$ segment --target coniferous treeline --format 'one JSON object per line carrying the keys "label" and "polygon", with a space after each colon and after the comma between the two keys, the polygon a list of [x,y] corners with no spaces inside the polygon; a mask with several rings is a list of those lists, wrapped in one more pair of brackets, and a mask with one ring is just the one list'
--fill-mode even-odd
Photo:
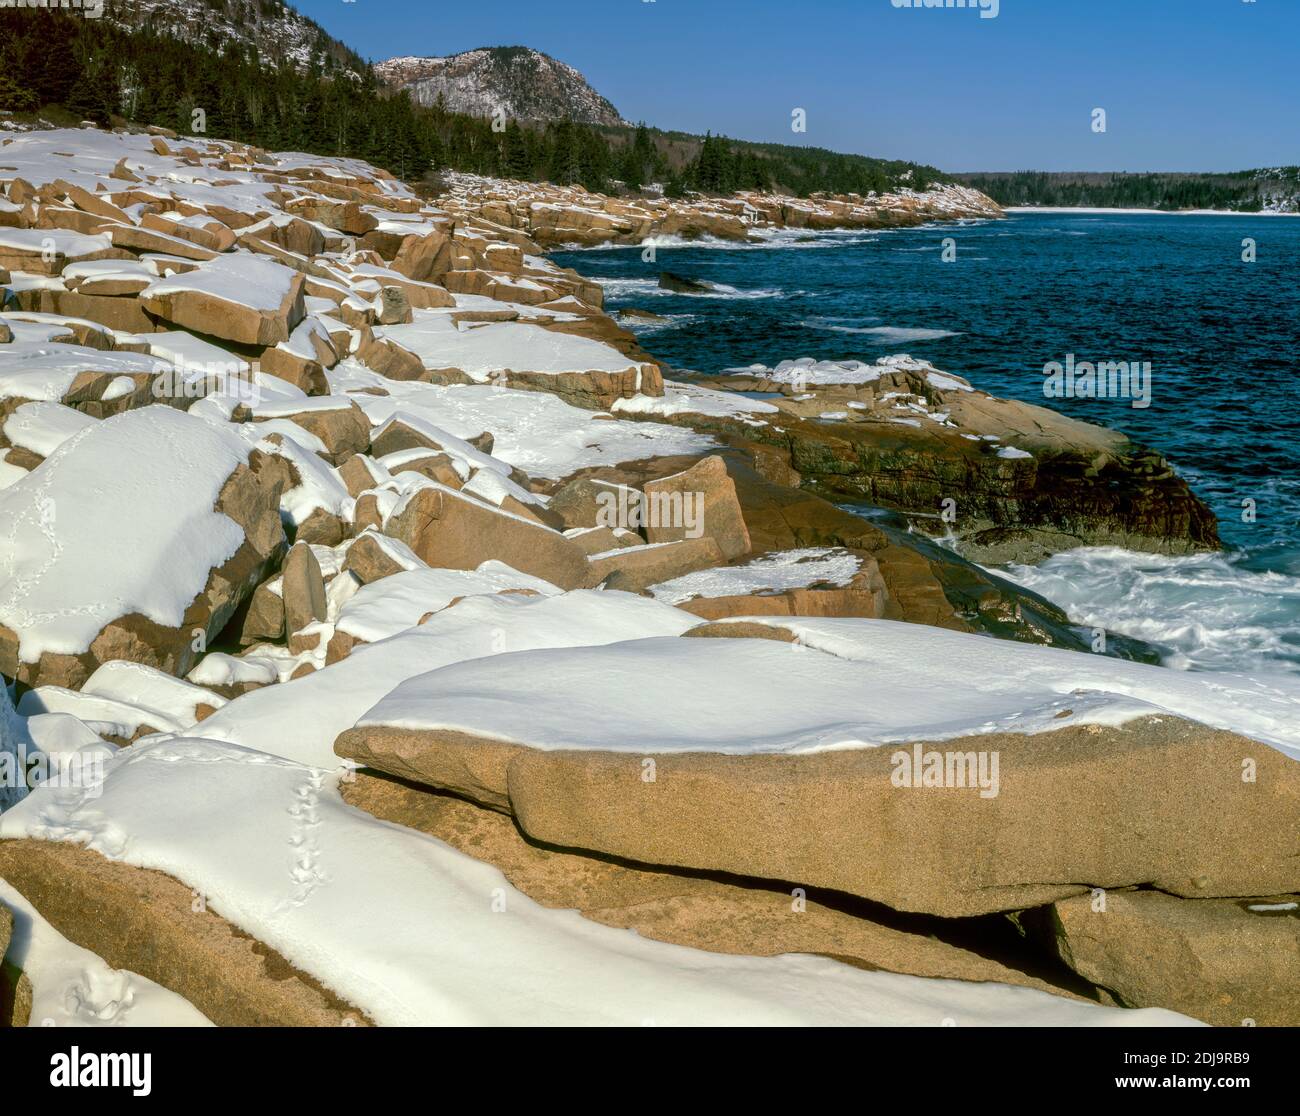
{"label": "coniferous treeline", "polygon": [[803,196],[818,191],[867,193],[908,185],[921,188],[942,177],[932,168],[788,145],[762,144],[638,128],[612,128],[565,122],[508,122],[503,131],[494,130],[491,120],[414,104],[406,93],[382,89],[371,69],[355,57],[319,59],[305,72],[258,56],[254,49],[235,41],[197,45],[144,29],[134,31],[55,10],[0,10],[0,110],[95,120],[168,126],[183,134],[197,134],[200,109],[203,134],[273,149],[362,158],[416,184],[443,169],[584,187],[608,193],[618,182],[633,190],[661,181],[672,196],[686,192],[730,193],[740,189],[775,189]]}
{"label": "coniferous treeline", "polygon": [[1082,206],[1112,208],[1189,209],[1228,209],[1254,213],[1272,200],[1300,197],[1300,168],[1294,167],[1263,171],[1245,171],[1228,174],[1015,172],[955,175],[958,180],[985,193],[1004,206]]}
{"label": "coniferous treeline", "polygon": [[865,194],[895,190],[904,185],[921,190],[936,182],[951,180],[936,169],[900,161],[887,161],[856,155],[846,155],[818,148],[730,140],[709,134],[702,140],[679,133],[656,133],[670,149],[676,142],[695,155],[666,179],[666,192],[671,196],[690,190],[712,193],[728,193],[748,189],[776,189],[802,197],[816,192]]}

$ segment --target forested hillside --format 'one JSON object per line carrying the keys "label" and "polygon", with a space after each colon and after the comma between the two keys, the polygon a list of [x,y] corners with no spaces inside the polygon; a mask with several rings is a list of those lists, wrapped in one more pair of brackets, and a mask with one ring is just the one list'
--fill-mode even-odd
{"label": "forested hillside", "polygon": [[235,139],[266,148],[365,158],[415,183],[446,169],[583,186],[600,191],[663,182],[671,195],[691,189],[722,194],[743,188],[773,188],[803,196],[818,191],[863,193],[949,180],[933,168],[788,145],[761,144],[647,129],[511,120],[498,132],[490,119],[448,111],[441,100],[428,107],[414,104],[406,91],[386,91],[368,65],[359,71],[315,60],[304,68],[267,63],[255,46],[231,38],[211,45],[46,10],[0,10],[0,109],[26,119],[39,112],[54,122],[161,124],[183,133]]}
{"label": "forested hillside", "polygon": [[1164,210],[1205,209],[1294,212],[1300,207],[1300,166],[1219,174],[1158,173],[1140,174],[1110,173],[1053,173],[1028,171],[958,174],[955,179],[980,190],[1004,206],[1083,206],[1117,208],[1146,208]]}

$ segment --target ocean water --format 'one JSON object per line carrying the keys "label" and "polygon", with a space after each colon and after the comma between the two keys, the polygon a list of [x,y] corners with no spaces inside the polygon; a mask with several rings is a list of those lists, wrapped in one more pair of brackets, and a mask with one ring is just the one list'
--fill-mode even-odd
{"label": "ocean water", "polygon": [[[1016,213],[1007,219],[875,232],[774,232],[755,245],[659,240],[651,263],[640,247],[558,252],[552,258],[604,284],[610,311],[632,306],[665,315],[668,323],[636,328],[646,348],[678,368],[706,374],[798,357],[869,360],[907,351],[998,395],[1026,400],[1120,430],[1163,453],[1216,513],[1227,549],[1222,554],[1170,559],[1099,547],[1060,554],[1042,565],[1000,571],[1063,606],[1074,620],[1147,640],[1176,668],[1300,672],[1300,218],[1104,213]],[[1151,362],[1150,406],[1134,408],[1132,400],[1054,399],[1043,395],[1044,364],[1077,360]],[[707,296],[683,296],[656,287],[660,269],[706,280],[718,287]],[[956,259],[944,260],[947,237]]]}

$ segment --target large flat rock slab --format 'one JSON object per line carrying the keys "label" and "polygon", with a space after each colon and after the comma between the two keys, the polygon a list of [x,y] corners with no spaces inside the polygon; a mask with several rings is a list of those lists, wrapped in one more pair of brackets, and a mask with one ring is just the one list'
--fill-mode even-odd
{"label": "large flat rock slab", "polygon": [[[464,660],[538,648],[617,642],[645,632],[677,636],[699,622],[695,617],[649,599],[620,592],[575,591],[556,596],[530,596],[498,592],[509,584],[472,583],[468,576],[452,587],[435,574],[444,596],[431,599],[426,593],[417,608],[434,612],[419,625],[356,648],[350,656],[308,676],[249,693],[202,722],[202,735],[321,767],[335,767],[339,763],[333,749],[335,739],[404,679]],[[408,597],[399,584],[396,602],[407,620],[414,616],[406,607]],[[466,599],[448,605],[446,590]],[[352,625],[345,609],[340,621],[345,631]],[[385,609],[376,617],[389,624],[393,616]],[[362,631],[378,637],[381,631],[368,625]],[[304,708],[313,710],[311,718],[303,717]]]}
{"label": "large flat rock slab", "polygon": [[362,771],[339,787],[345,801],[381,819],[422,831],[500,869],[515,887],[546,907],[579,909],[589,919],[650,938],[713,952],[766,956],[788,953],[810,953],[830,956],[861,967],[935,978],[1014,984],[1074,997],[1074,993],[1011,966],[931,935],[937,920],[905,929],[843,911],[791,890],[758,887],[618,862],[536,844],[525,837],[511,818],[461,799]]}
{"label": "large flat rock slab", "polygon": [[[970,755],[973,774],[980,752],[998,751],[1001,783],[997,799],[981,798],[979,787],[895,786],[894,749],[871,749],[800,756],[723,756],[696,752],[647,757],[606,752],[538,751],[462,734],[371,733],[361,728],[343,736],[338,748],[361,757],[367,740],[371,765],[382,765],[511,810],[528,836],[542,842],[654,864],[734,873],[845,891],[905,910],[957,917],[1043,905],[1090,889],[1149,883],[1179,894],[1210,897],[1297,887],[1294,821],[1300,796],[1300,777],[1291,761],[1256,744],[1255,756],[1279,792],[1242,785],[1239,777],[1244,739],[1176,721],[1145,721],[1130,729],[1085,728],[1031,736],[1002,734],[920,745],[923,753]],[[1143,771],[1180,771],[1154,804]]]}
{"label": "large flat rock slab", "polygon": [[75,845],[33,840],[0,840],[0,876],[20,892],[63,936],[103,958],[113,967],[136,972],[179,994],[219,1026],[335,1026],[368,1023],[365,1015],[295,968],[282,956],[208,909],[195,910],[196,896],[192,888],[165,874],[106,859],[98,853]]}
{"label": "large flat rock slab", "polygon": [[[1189,715],[1237,717],[1223,682],[1181,675],[1184,693],[1171,693],[1170,671],[874,621],[794,621],[795,633],[769,619],[767,631],[796,639],[661,639],[512,655],[508,678],[497,663],[467,662],[407,680],[336,741],[336,753],[414,781],[451,790],[515,815],[530,838],[653,864],[722,871],[848,891],[901,909],[954,917],[1040,905],[1100,886],[1154,885],[1172,893],[1204,897],[1285,892],[1299,886],[1300,766],[1269,744],[1183,719]],[[874,635],[876,663],[852,640]],[[1247,704],[1254,695],[1246,686],[1234,699]],[[837,632],[838,654],[825,651]]]}
{"label": "large flat rock slab", "polygon": [[658,396],[663,394],[662,376],[656,364],[630,359],[610,345],[589,338],[559,333],[523,322],[486,323],[458,329],[442,315],[417,315],[414,324],[383,327],[377,336],[394,342],[415,355],[436,382],[488,382],[517,389],[549,392],[581,408],[604,410],[618,400],[642,394]]}
{"label": "large flat rock slab", "polygon": [[[973,1023],[1075,1022],[1086,1025],[1136,1025],[1181,1022],[1168,1012],[1119,1012],[1021,987],[951,981],[942,984],[894,973],[872,972],[811,955],[753,957],[698,951],[609,929],[568,910],[547,909],[513,888],[497,869],[424,834],[377,820],[344,803],[328,773],[208,740],[175,738],[138,745],[114,758],[99,798],[68,801],[43,787],[0,818],[0,836],[41,841],[56,832],[117,858],[181,879],[226,918],[382,1024],[790,1024],[928,1023],[947,1016]],[[187,888],[178,898],[189,906],[194,894]]]}

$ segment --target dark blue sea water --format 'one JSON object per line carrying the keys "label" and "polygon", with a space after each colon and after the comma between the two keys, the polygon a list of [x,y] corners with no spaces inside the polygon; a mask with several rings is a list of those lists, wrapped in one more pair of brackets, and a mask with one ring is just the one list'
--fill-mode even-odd
{"label": "dark blue sea water", "polygon": [[[1217,513],[1228,553],[1169,560],[1109,549],[1074,551],[1035,568],[1005,571],[1061,604],[1081,623],[1099,623],[1165,647],[1171,666],[1300,670],[1300,218],[1078,212],[1013,214],[1008,219],[878,232],[778,233],[757,245],[659,241],[651,263],[638,247],[555,253],[553,259],[605,284],[608,309],[636,306],[670,317],[668,325],[638,330],[645,348],[679,368],[705,373],[799,357],[872,360],[887,353],[910,352],[997,395],[1019,398],[1116,428],[1161,451]],[[1150,361],[1151,406],[1135,410],[1127,400],[1044,399],[1043,366],[1071,354],[1079,361]],[[720,284],[717,294],[685,297],[657,289],[660,269]],[[944,262],[943,240],[955,240],[956,260]],[[1247,239],[1254,241],[1255,262],[1242,260]],[[1243,515],[1246,500],[1254,501],[1254,522]]]}

